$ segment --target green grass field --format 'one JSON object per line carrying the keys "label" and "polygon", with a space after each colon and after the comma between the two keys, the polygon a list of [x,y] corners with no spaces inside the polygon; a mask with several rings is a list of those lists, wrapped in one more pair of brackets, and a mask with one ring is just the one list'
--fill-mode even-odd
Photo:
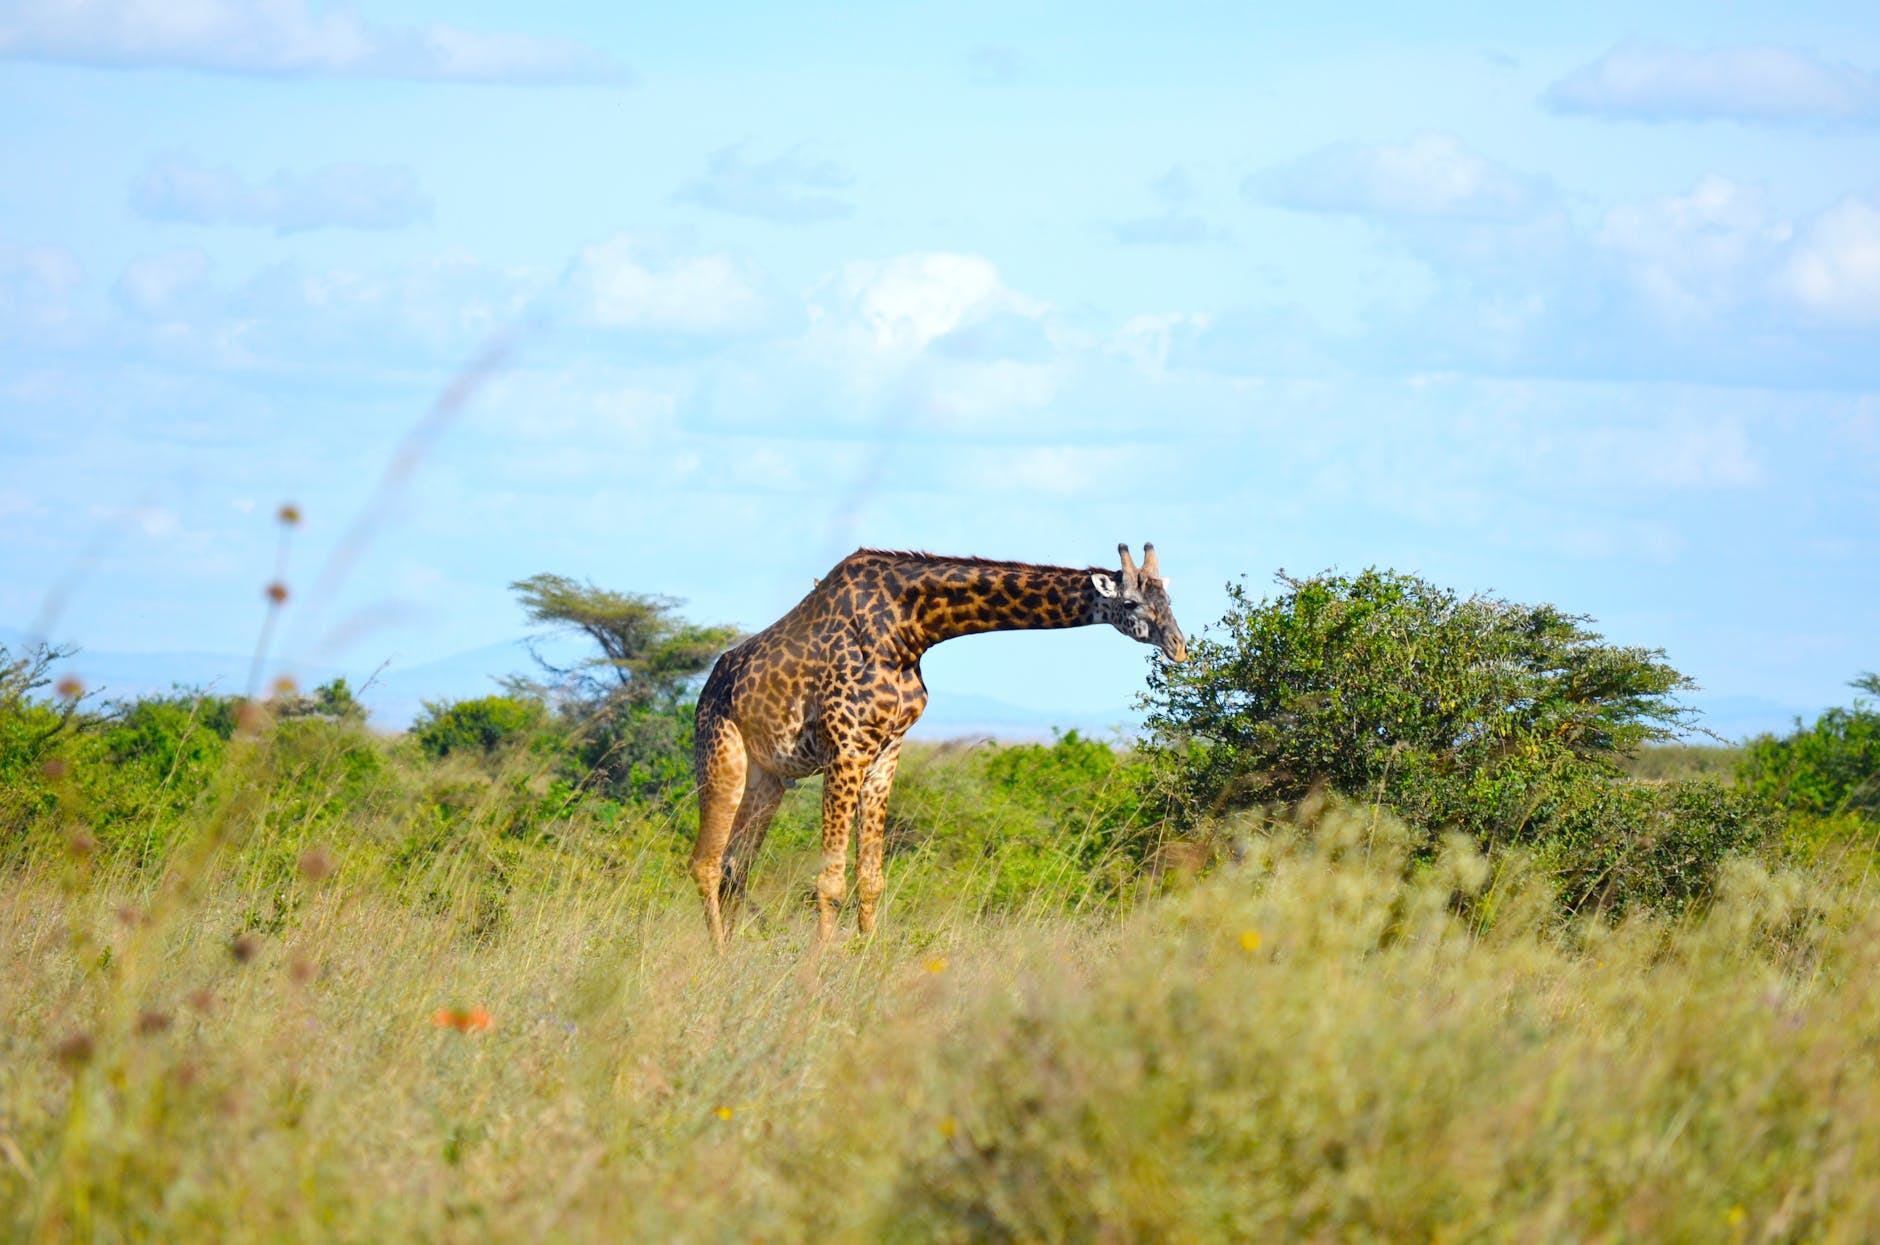
{"label": "green grass field", "polygon": [[1703,915],[1565,920],[1518,856],[1491,864],[1457,841],[1434,864],[1408,864],[1400,826],[1362,806],[1222,828],[1219,864],[1119,888],[1114,860],[1073,852],[1012,858],[1009,845],[1076,830],[995,792],[956,750],[915,757],[898,801],[937,830],[894,856],[882,934],[812,953],[813,789],[794,793],[756,878],[762,920],[715,958],[682,868],[686,826],[534,800],[527,768],[426,777],[462,788],[445,831],[418,834],[428,806],[384,786],[362,794],[304,749],[238,740],[212,783],[139,847],[134,816],[117,838],[93,830],[73,789],[42,807],[9,849],[0,908],[0,1231],[17,1241],[1873,1241],[1880,1227],[1880,923],[1863,855],[1823,856],[1804,870],[1736,861]]}

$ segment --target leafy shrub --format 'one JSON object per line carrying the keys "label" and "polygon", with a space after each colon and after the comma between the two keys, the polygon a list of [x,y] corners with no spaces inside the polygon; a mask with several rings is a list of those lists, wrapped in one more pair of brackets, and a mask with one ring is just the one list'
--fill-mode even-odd
{"label": "leafy shrub", "polygon": [[572,724],[569,752],[579,776],[595,788],[621,799],[668,800],[690,792],[693,785],[693,746],[697,706],[691,701],[637,702],[623,695],[612,695],[595,702],[569,702],[562,716]]}
{"label": "leafy shrub", "polygon": [[1607,780],[1575,784],[1547,822],[1541,855],[1553,867],[1562,904],[1572,909],[1595,908],[1620,913],[1641,906],[1674,913],[1709,894],[1724,856],[1755,848],[1775,836],[1778,819],[1765,802],[1748,793],[1703,780],[1661,785]]}
{"label": "leafy shrub", "polygon": [[[1565,902],[1682,904],[1706,890],[1724,853],[1762,841],[1772,829],[1754,803],[1700,782],[1658,790],[1628,782],[1618,763],[1643,743],[1669,739],[1691,716],[1671,698],[1692,684],[1653,650],[1607,643],[1579,615],[1482,596],[1465,599],[1413,576],[1371,569],[1354,576],[1281,577],[1282,595],[1257,604],[1236,584],[1218,635],[1196,639],[1187,665],[1157,667],[1148,699],[1153,745],[1191,819],[1242,806],[1294,802],[1323,787],[1392,809],[1417,828],[1426,857],[1447,827],[1461,829],[1486,848],[1520,844],[1544,847],[1560,872]],[[1688,815],[1704,824],[1671,826]]]}
{"label": "leafy shrub", "polygon": [[324,718],[344,722],[364,722],[368,716],[366,708],[357,698],[344,677],[336,677],[305,696],[289,695],[276,698],[271,706],[274,716],[279,719],[310,717]]}
{"label": "leafy shrub", "polygon": [[423,711],[413,726],[412,735],[426,755],[439,758],[459,751],[488,755],[507,745],[526,738],[544,724],[546,712],[539,702],[508,696],[495,695],[459,702],[426,702]]}
{"label": "leafy shrub", "polygon": [[[1113,904],[1132,898],[1164,833],[1163,801],[1154,790],[1154,770],[1137,754],[1070,732],[1051,743],[965,749],[955,745],[910,747],[904,756],[888,811],[887,853],[900,861],[889,870],[898,895],[931,895],[934,899],[987,911],[1075,909]],[[805,850],[819,850],[819,833],[812,808],[798,833]]]}
{"label": "leafy shrub", "polygon": [[103,736],[112,760],[119,765],[137,764],[158,772],[172,772],[181,765],[195,767],[221,754],[221,746],[235,735],[239,705],[235,699],[179,690],[167,696],[148,697],[120,706],[118,716]]}
{"label": "leafy shrub", "polygon": [[1803,728],[1798,718],[1794,732],[1784,738],[1765,735],[1749,743],[1737,770],[1739,783],[1791,810],[1822,819],[1846,812],[1880,818],[1880,701],[1880,675],[1869,673],[1849,684],[1865,695],[1857,695],[1852,708],[1832,708],[1823,713],[1812,727]]}

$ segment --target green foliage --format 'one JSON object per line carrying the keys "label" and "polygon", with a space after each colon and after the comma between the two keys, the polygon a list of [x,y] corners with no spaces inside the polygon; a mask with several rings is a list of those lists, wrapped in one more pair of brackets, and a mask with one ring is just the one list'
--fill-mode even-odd
{"label": "green foliage", "polygon": [[341,721],[364,723],[367,716],[366,708],[357,698],[344,677],[337,677],[305,696],[289,696],[277,698],[271,705],[272,711],[277,718],[318,717]]}
{"label": "green foliage", "polygon": [[[888,850],[897,863],[898,885],[930,896],[965,895],[980,912],[1005,912],[1112,907],[1132,901],[1144,879],[1159,868],[1156,850],[1164,841],[1163,802],[1154,794],[1154,773],[1140,756],[1081,736],[1073,730],[1051,743],[965,749],[953,746],[910,748],[904,756],[888,813]],[[814,815],[804,818],[802,842],[806,860],[821,848]]]}
{"label": "green foliage", "polygon": [[1241,585],[1229,585],[1231,604],[1218,636],[1200,640],[1186,665],[1159,666],[1151,679],[1149,727],[1166,746],[1184,746],[1188,793],[1200,802],[1294,802],[1322,782],[1352,795],[1402,795],[1393,776],[1409,769],[1436,775],[1469,776],[1514,765],[1532,769],[1567,763],[1605,764],[1648,740],[1669,738],[1686,717],[1667,697],[1691,685],[1655,651],[1610,645],[1582,625],[1588,620],[1548,606],[1524,606],[1487,597],[1461,598],[1413,576],[1372,569],[1355,576],[1280,577],[1287,590],[1272,602],[1252,603]]}
{"label": "green foliage", "polygon": [[[1148,699],[1154,745],[1192,819],[1248,805],[1290,804],[1322,787],[1394,810],[1419,829],[1426,855],[1446,828],[1460,828],[1483,846],[1541,845],[1559,867],[1566,902],[1605,901],[1617,910],[1639,902],[1677,907],[1704,892],[1724,853],[1762,841],[1771,825],[1745,802],[1702,783],[1659,792],[1628,783],[1619,763],[1645,743],[1669,739],[1691,716],[1670,698],[1692,685],[1655,650],[1607,644],[1580,615],[1481,596],[1465,599],[1413,576],[1371,569],[1354,576],[1280,577],[1285,590],[1273,601],[1255,602],[1236,584],[1218,634],[1191,643],[1189,664],[1157,667]],[[1685,812],[1719,819],[1706,827],[1670,827]]]}
{"label": "green foliage", "polygon": [[572,668],[556,667],[537,653],[536,660],[557,683],[553,689],[571,737],[570,754],[583,780],[625,799],[670,798],[691,788],[695,685],[719,654],[739,639],[735,627],[691,624],[678,612],[684,601],[660,595],[619,593],[551,574],[540,574],[511,584],[532,623],[583,634],[599,648],[600,654]]}
{"label": "green foliage", "polygon": [[1597,909],[1620,912],[1643,906],[1676,911],[1709,896],[1721,862],[1732,854],[1752,851],[1773,840],[1779,832],[1778,820],[1765,803],[1750,793],[1701,779],[1664,785],[1604,780],[1571,784],[1538,837],[1541,859],[1552,866],[1562,904],[1572,910]]}
{"label": "green foliage", "polygon": [[675,703],[636,703],[624,698],[609,698],[589,707],[565,709],[565,715],[576,719],[569,750],[582,776],[617,798],[653,800],[673,799],[693,789],[693,757],[696,705],[688,700]]}
{"label": "green foliage", "polygon": [[494,695],[460,702],[426,702],[410,733],[421,749],[432,758],[465,752],[486,755],[527,740],[545,723],[546,709],[538,702],[510,696]]}
{"label": "green foliage", "polygon": [[558,668],[537,657],[547,671],[570,681],[575,695],[588,700],[621,697],[634,705],[658,704],[670,707],[681,699],[690,681],[706,671],[717,656],[738,639],[737,629],[727,626],[702,626],[688,622],[678,612],[684,600],[659,595],[616,592],[545,572],[511,584],[530,621],[553,629],[577,631],[596,643],[602,654],[572,669]]}
{"label": "green foliage", "polygon": [[1880,675],[1869,673],[1849,684],[1860,692],[1851,708],[1830,708],[1807,729],[1797,720],[1794,732],[1784,738],[1766,735],[1750,742],[1738,769],[1738,781],[1748,789],[1766,797],[1788,809],[1817,818],[1830,818],[1845,812],[1880,818],[1880,700]]}
{"label": "green foliage", "polygon": [[1719,744],[1651,743],[1619,762],[1630,777],[1657,782],[1668,782],[1698,779],[1709,779],[1727,784],[1733,782],[1744,751],[1741,747]]}
{"label": "green foliage", "polygon": [[51,683],[49,668],[56,662],[71,657],[76,650],[41,642],[16,655],[6,646],[0,644],[0,783],[16,779],[38,764],[63,733],[84,722],[78,695],[63,696],[56,707],[37,694]]}

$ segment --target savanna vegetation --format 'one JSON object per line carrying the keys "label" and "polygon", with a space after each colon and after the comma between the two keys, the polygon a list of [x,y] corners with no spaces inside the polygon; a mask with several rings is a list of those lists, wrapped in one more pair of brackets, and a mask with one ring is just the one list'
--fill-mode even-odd
{"label": "savanna vegetation", "polygon": [[688,877],[690,692],[732,630],[687,622],[678,602],[539,576],[515,586],[531,619],[588,637],[594,661],[520,675],[490,697],[433,706],[403,735],[375,733],[343,682],[257,701],[186,693],[109,705],[48,681],[49,650],[0,654],[0,1232],[25,1240],[1379,1241],[1868,1240],[1880,1234],[1880,923],[1870,875],[1880,822],[1880,688],[1866,675],[1851,706],[1734,750],[1683,743],[1685,680],[1658,652],[1608,644],[1584,618],[1373,572],[1283,579],[1269,600],[1236,590],[1227,616],[1149,681],[1145,739],[911,748],[894,795],[883,932],[811,954],[818,790],[808,782],[789,795],[753,882],[760,914],[722,959],[711,954]]}

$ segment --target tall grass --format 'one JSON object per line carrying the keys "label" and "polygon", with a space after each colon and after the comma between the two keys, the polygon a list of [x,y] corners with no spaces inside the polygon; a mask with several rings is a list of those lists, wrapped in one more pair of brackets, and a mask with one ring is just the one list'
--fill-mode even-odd
{"label": "tall grass", "polygon": [[[1037,871],[1038,902],[1003,902],[1012,873],[919,839],[896,857],[882,935],[811,954],[812,791],[794,792],[755,880],[764,919],[714,958],[680,866],[684,828],[517,797],[527,772],[460,773],[466,793],[447,827],[416,836],[409,800],[382,793],[335,817],[332,800],[286,796],[278,737],[239,738],[216,781],[152,855],[98,849],[73,805],[6,861],[0,921],[0,1229],[12,1240],[1378,1241],[1870,1240],[1880,1236],[1879,920],[1862,877],[1731,864],[1716,903],[1682,919],[1560,923],[1542,880],[1513,858],[1491,865],[1455,841],[1432,867],[1408,864],[1402,827],[1368,809],[1333,809],[1308,827],[1240,827],[1241,861],[1134,903],[1086,903],[1090,883]],[[930,757],[907,790],[964,819],[972,806],[961,773]]]}

